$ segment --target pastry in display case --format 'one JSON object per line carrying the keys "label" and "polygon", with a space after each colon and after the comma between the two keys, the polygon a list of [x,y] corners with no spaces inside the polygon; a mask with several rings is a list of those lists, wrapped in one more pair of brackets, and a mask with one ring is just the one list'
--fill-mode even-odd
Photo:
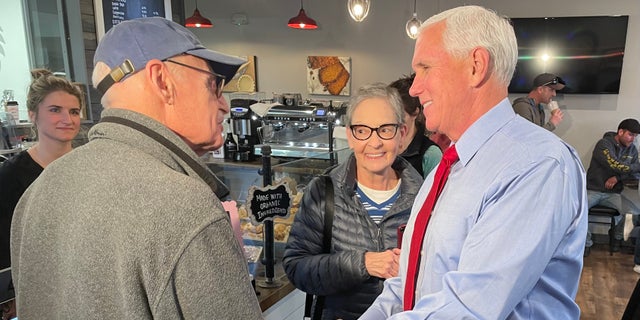
{"label": "pastry in display case", "polygon": [[[289,187],[293,194],[291,205],[288,216],[284,217],[276,217],[273,219],[274,225],[274,241],[277,243],[286,243],[294,220],[304,193],[294,180],[289,177],[285,177],[277,183],[288,183]],[[245,204],[241,204],[238,209],[238,213],[240,218],[243,240],[262,241],[264,236],[262,223],[255,225],[249,215]]]}
{"label": "pastry in display case", "polygon": [[[297,159],[275,158],[271,167],[273,186],[280,184],[287,184],[290,198],[289,213],[284,217],[277,216],[268,219],[273,219],[274,241],[279,249],[287,242],[290,230],[298,211],[306,186],[314,178],[323,174],[327,169],[335,164],[330,161],[328,156]],[[263,245],[264,239],[264,224],[255,222],[255,217],[251,218],[248,210],[251,205],[249,198],[249,191],[257,186],[262,186],[263,177],[259,172],[263,170],[262,166],[253,163],[241,162],[226,162],[219,159],[208,159],[206,163],[214,174],[222,180],[230,189],[230,193],[227,199],[237,201],[241,232],[245,245]],[[347,159],[350,152],[349,148],[333,151],[336,155],[333,159]]]}

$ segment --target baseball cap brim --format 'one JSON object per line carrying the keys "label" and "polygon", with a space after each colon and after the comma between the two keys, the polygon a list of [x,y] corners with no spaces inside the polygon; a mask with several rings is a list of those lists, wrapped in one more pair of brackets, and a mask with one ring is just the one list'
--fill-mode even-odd
{"label": "baseball cap brim", "polygon": [[[546,86],[548,86],[556,90],[562,90],[565,86],[565,84],[560,82],[559,82],[555,84],[550,84]],[[561,80],[560,78],[559,80]]]}
{"label": "baseball cap brim", "polygon": [[208,61],[213,71],[224,76],[227,82],[234,77],[238,69],[248,60],[238,57],[224,54],[211,50],[204,48],[189,50],[184,53],[201,58]]}

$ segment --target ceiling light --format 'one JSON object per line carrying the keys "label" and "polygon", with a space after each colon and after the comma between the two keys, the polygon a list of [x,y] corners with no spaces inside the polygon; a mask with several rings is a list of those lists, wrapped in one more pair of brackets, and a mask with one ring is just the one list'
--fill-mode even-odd
{"label": "ceiling light", "polygon": [[288,21],[288,27],[296,29],[317,29],[318,27],[316,21],[308,17],[305,12],[303,7],[302,0],[301,1],[301,8],[298,15],[292,18]]}
{"label": "ceiling light", "polygon": [[406,31],[408,36],[412,39],[416,39],[418,35],[418,30],[422,23],[422,21],[417,18],[416,7],[416,0],[414,0],[414,10],[412,18],[406,23]]}
{"label": "ceiling light", "polygon": [[185,26],[191,28],[210,28],[213,26],[211,21],[201,15],[198,9],[197,2],[197,0],[196,1],[196,7],[194,11],[193,15],[185,20]]}
{"label": "ceiling light", "polygon": [[348,0],[347,4],[349,13],[352,19],[358,22],[363,21],[367,16],[369,11],[370,5],[370,0]]}

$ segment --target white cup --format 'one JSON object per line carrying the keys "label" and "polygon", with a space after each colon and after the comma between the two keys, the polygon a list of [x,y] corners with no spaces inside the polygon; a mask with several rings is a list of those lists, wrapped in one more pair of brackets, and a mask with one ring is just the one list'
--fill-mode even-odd
{"label": "white cup", "polygon": [[551,112],[552,112],[558,109],[559,107],[558,103],[555,101],[550,101],[547,105]]}

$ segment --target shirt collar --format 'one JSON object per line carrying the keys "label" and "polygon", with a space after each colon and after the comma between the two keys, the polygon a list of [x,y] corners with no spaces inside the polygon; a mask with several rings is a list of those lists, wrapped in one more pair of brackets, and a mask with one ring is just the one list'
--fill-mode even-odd
{"label": "shirt collar", "polygon": [[459,140],[455,143],[457,152],[459,156],[460,163],[465,166],[471,159],[482,145],[487,141],[505,125],[514,119],[516,115],[512,107],[507,98],[505,98],[487,112],[470,126],[462,135]]}

